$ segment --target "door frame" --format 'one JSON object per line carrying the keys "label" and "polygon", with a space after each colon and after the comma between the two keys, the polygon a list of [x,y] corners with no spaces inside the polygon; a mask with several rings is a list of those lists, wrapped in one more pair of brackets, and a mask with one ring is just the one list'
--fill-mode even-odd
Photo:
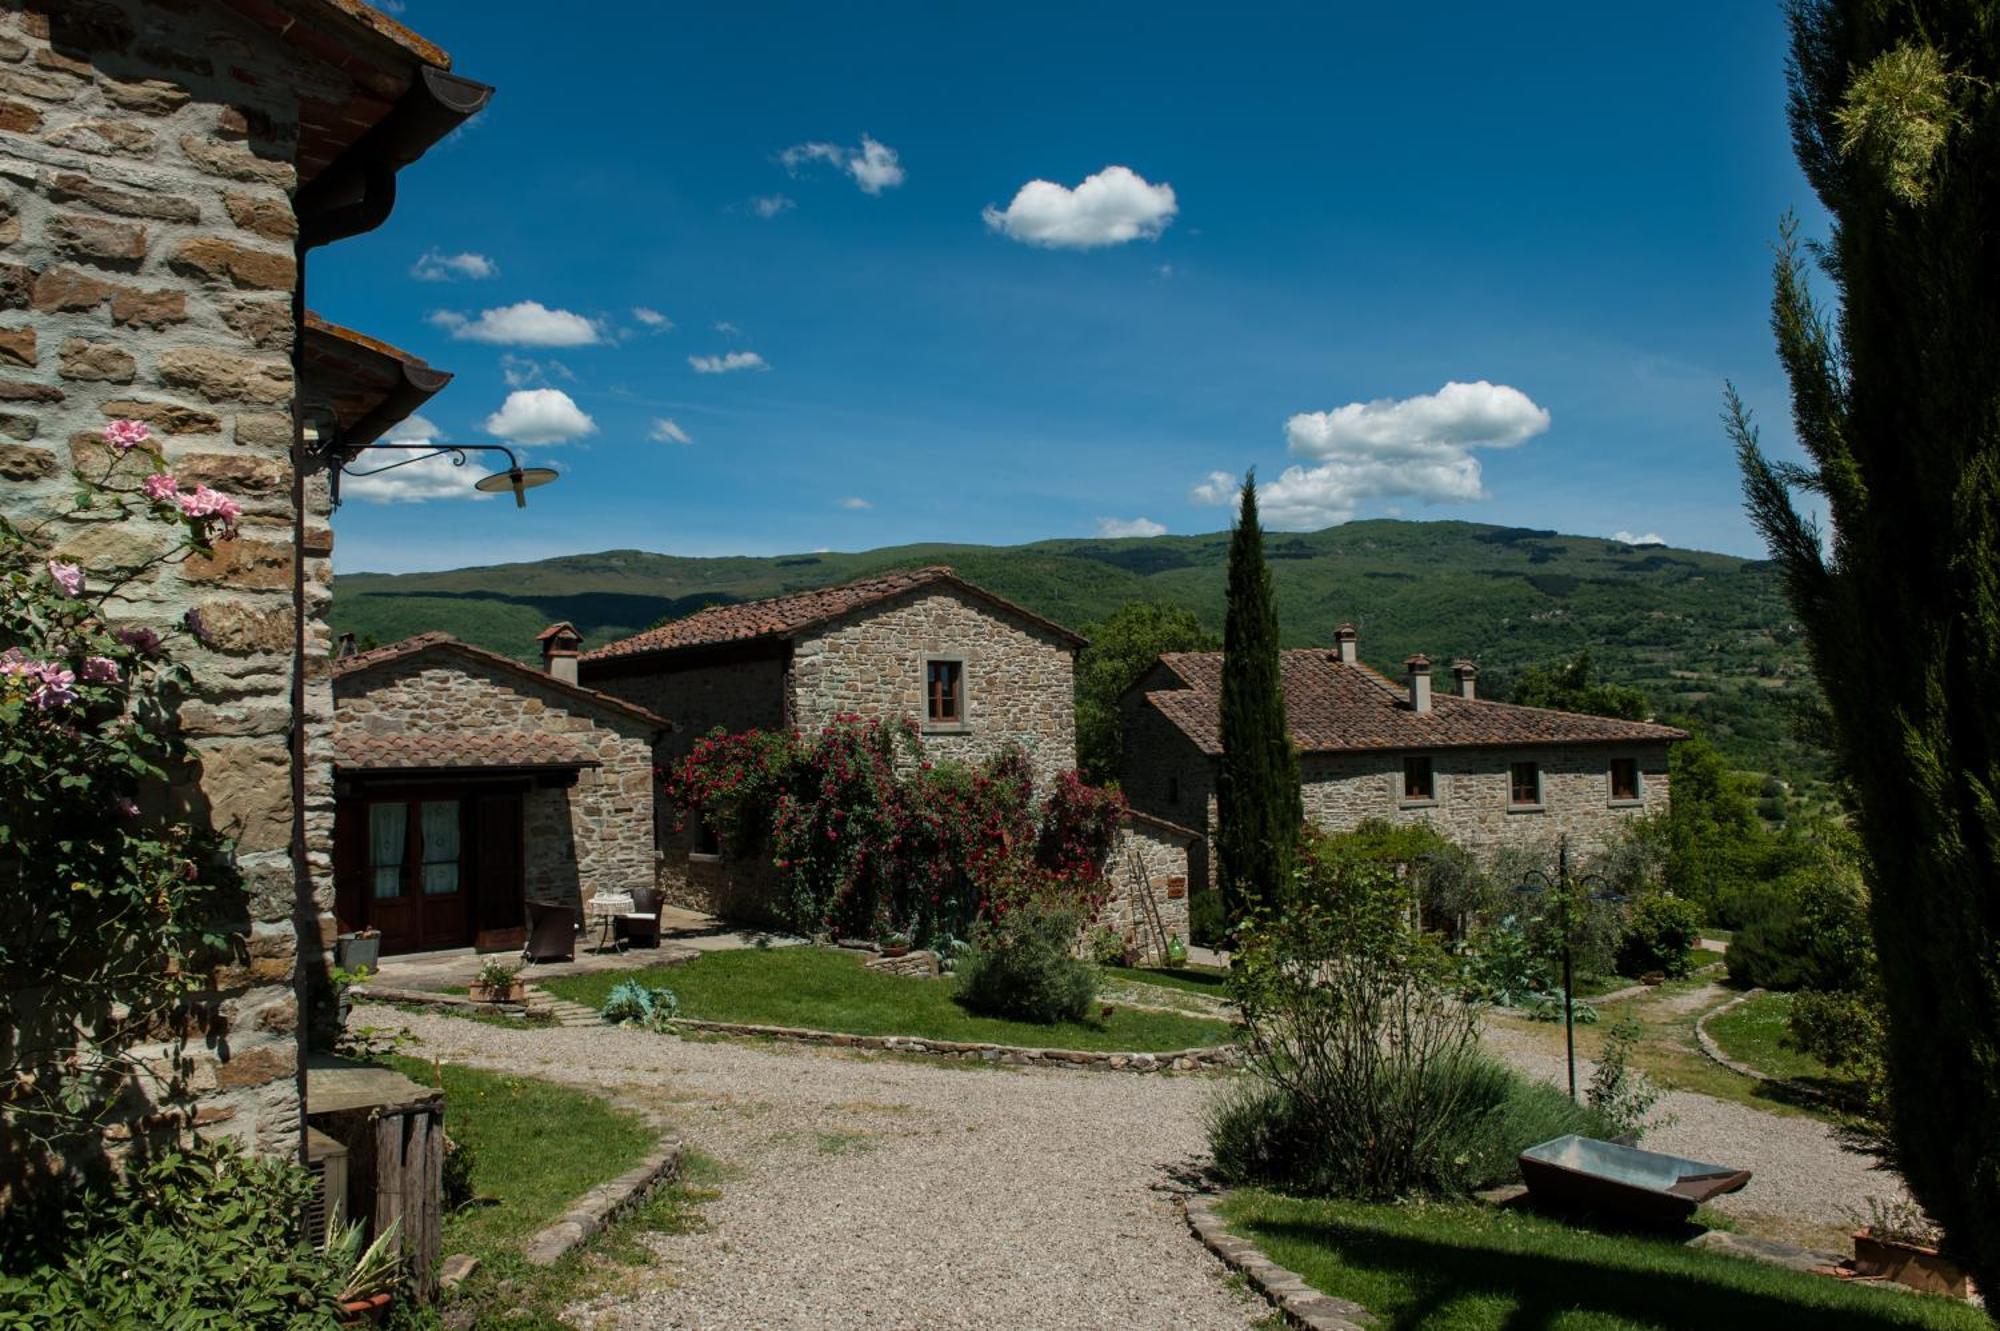
{"label": "door frame", "polygon": [[[441,941],[419,922],[416,942],[401,938],[394,947],[384,946],[384,956],[474,946],[484,937],[489,944],[503,948],[519,944],[507,930],[481,930],[482,906],[492,908],[491,894],[502,893],[520,905],[525,924],[525,802],[533,783],[515,776],[442,775],[432,780],[385,774],[382,779],[342,778],[336,794],[334,849],[335,915],[340,932],[377,926],[370,875],[368,809],[373,804],[455,800],[459,804],[461,917],[450,933],[450,941]],[[482,855],[482,817],[474,812],[495,797],[510,797],[516,814],[511,820],[514,843],[504,855]],[[488,881],[493,870],[505,873],[510,881],[501,885]],[[410,828],[406,835],[412,842],[421,835],[420,828]],[[406,850],[405,873],[410,873]]]}

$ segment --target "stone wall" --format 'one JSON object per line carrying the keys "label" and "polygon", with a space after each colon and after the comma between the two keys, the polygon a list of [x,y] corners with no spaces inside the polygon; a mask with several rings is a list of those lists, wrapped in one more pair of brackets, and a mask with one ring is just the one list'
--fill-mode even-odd
{"label": "stone wall", "polygon": [[[103,467],[102,427],[121,416],[149,421],[165,458],[183,483],[206,482],[241,500],[246,510],[240,536],[208,557],[150,571],[111,607],[118,620],[159,625],[199,609],[213,644],[190,655],[195,681],[181,715],[200,764],[186,800],[235,837],[248,895],[244,960],[217,973],[220,1022],[194,1060],[194,1084],[206,1128],[273,1152],[297,1147],[294,877],[288,850],[293,818],[287,745],[294,548],[290,488],[294,258],[293,159],[300,98],[344,96],[332,70],[300,61],[271,35],[216,6],[96,0],[0,9],[0,467],[9,518],[30,523],[66,508],[72,466]],[[148,523],[92,520],[54,532],[60,554],[92,571],[147,558],[164,538]],[[310,484],[306,570],[309,653],[324,655],[330,548],[323,478]],[[308,792],[308,831],[321,915],[330,920],[330,790],[323,775]],[[309,750],[324,774],[329,716],[324,678],[311,681],[305,721]],[[308,953],[324,948],[321,931],[306,927]]]}
{"label": "stone wall", "polygon": [[673,721],[676,729],[662,740],[658,754],[663,768],[689,752],[696,742],[718,727],[731,734],[751,729],[775,730],[786,725],[784,660],[776,653],[716,663],[676,666],[669,658],[655,666],[643,661],[579,662],[581,684],[617,697]]}
{"label": "stone wall", "polygon": [[[1415,805],[1403,803],[1403,754],[1304,755],[1300,763],[1307,819],[1332,831],[1348,830],[1371,817],[1397,823],[1428,822],[1449,838],[1476,852],[1510,849],[1552,849],[1559,837],[1567,834],[1574,852],[1587,856],[1606,847],[1628,820],[1666,810],[1669,798],[1666,744],[1627,746],[1547,746],[1518,749],[1443,750],[1433,754],[1435,802]],[[1538,809],[1525,810],[1510,804],[1510,763],[1533,760],[1541,765],[1543,800]],[[1614,803],[1610,788],[1610,762],[1615,756],[1638,759],[1641,800]]]}
{"label": "stone wall", "polygon": [[1210,851],[1214,829],[1214,764],[1170,721],[1143,700],[1147,687],[1166,687],[1173,677],[1157,665],[1153,674],[1121,699],[1124,754],[1120,786],[1132,809],[1201,832],[1203,837],[1188,848],[1188,873],[1193,889],[1210,887]]}
{"label": "stone wall", "polygon": [[653,746],[654,727],[612,709],[595,705],[558,686],[480,667],[476,661],[441,648],[341,676],[335,685],[339,728],[369,734],[446,733],[465,736],[532,733],[560,736],[583,745],[601,765],[581,769],[573,786],[530,790],[524,806],[525,886],[528,899],[580,905],[598,891],[621,891],[655,881]]}
{"label": "stone wall", "polygon": [[1091,927],[1108,926],[1138,951],[1144,965],[1164,962],[1167,940],[1178,936],[1183,943],[1190,943],[1188,846],[1199,837],[1165,828],[1144,819],[1128,819],[1120,828],[1105,869],[1112,891]]}
{"label": "stone wall", "polygon": [[[931,758],[978,762],[1017,742],[1030,754],[1041,786],[1076,766],[1073,653],[1070,643],[1045,629],[951,588],[939,588],[859,611],[796,642],[792,665],[792,698],[798,726],[813,730],[843,713],[888,720],[902,716],[918,723]],[[934,727],[926,723],[925,662],[934,656],[962,659],[966,718],[964,725]]]}

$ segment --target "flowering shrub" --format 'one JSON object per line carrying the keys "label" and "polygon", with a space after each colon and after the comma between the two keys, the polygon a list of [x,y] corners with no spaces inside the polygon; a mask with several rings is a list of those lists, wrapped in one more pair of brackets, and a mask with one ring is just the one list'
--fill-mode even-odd
{"label": "flowering shrub", "polygon": [[[232,537],[240,506],[203,486],[185,493],[148,445],[150,432],[142,422],[116,421],[104,431],[108,460],[93,474],[77,473],[74,507],[49,523],[25,528],[0,515],[0,880],[0,1131],[0,1154],[23,1139],[54,1146],[89,1135],[137,1090],[141,1072],[158,1080],[153,1099],[172,1099],[178,1067],[131,1058],[133,1045],[190,1029],[186,1002],[207,962],[227,948],[233,917],[223,842],[211,830],[168,812],[166,778],[188,757],[171,720],[190,677],[170,652],[176,636],[200,637],[198,617],[165,632],[112,619],[122,591],[145,574]],[[159,552],[137,565],[87,568],[56,556],[49,545],[53,525],[83,515],[99,521],[163,523],[172,530]]]}
{"label": "flowering shrub", "polygon": [[1017,748],[1006,749],[978,768],[927,761],[915,726],[841,715],[810,738],[791,731],[709,735],[663,778],[666,798],[684,815],[699,818],[743,855],[767,846],[783,886],[780,910],[796,929],[875,938],[900,930],[927,944],[966,936],[978,918],[997,916],[1026,901],[1059,900],[1089,917],[1102,905],[1103,866],[1125,806],[1119,794],[1090,787],[1068,772],[1038,805],[1030,760]]}

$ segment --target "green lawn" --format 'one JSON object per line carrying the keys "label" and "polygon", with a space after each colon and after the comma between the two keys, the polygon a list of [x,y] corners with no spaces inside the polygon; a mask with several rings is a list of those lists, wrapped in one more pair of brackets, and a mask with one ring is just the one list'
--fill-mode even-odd
{"label": "green lawn", "polygon": [[1180,968],[1156,967],[1103,967],[1103,972],[1107,979],[1149,984],[1217,998],[1227,998],[1228,971],[1223,968],[1191,965]]}
{"label": "green lawn", "polygon": [[1384,1331],[1761,1331],[1796,1327],[1824,1331],[1887,1331],[1899,1327],[1973,1331],[1991,1326],[1975,1308],[1939,1298],[1862,1288],[1720,1254],[1701,1252],[1667,1239],[1605,1234],[1526,1214],[1467,1205],[1376,1205],[1298,1200],[1247,1190],[1227,1198],[1223,1213],[1233,1231],[1257,1243],[1268,1256],[1324,1292],[1360,1303],[1376,1315]]}
{"label": "green lawn", "polygon": [[1706,1029],[1726,1054],[1771,1076],[1836,1092],[1853,1089],[1852,1082],[1836,1074],[1811,1055],[1790,1047],[1784,1042],[1793,998],[1789,993],[1765,991],[1710,1020]]}
{"label": "green lawn", "polygon": [[867,971],[854,954],[819,948],[791,947],[710,952],[683,966],[571,976],[540,982],[543,989],[572,1001],[598,1008],[612,987],[627,978],[672,989],[680,998],[682,1016],[695,1019],[808,1028],[866,1035],[903,1035],[965,1042],[1113,1051],[1155,1052],[1221,1044],[1232,1036],[1225,1023],[1169,1013],[1115,1008],[1107,1020],[1046,1026],[974,1015],[953,1002],[953,980],[900,977]]}
{"label": "green lawn", "polygon": [[[618,1109],[582,1091],[535,1079],[451,1065],[442,1067],[448,1136],[473,1150],[473,1184],[480,1201],[445,1218],[444,1252],[469,1252],[486,1260],[515,1249],[523,1239],[552,1222],[576,1196],[632,1168],[657,1141],[660,1132],[638,1115]],[[396,1056],[383,1061],[425,1085],[433,1084],[432,1064],[426,1060]]]}

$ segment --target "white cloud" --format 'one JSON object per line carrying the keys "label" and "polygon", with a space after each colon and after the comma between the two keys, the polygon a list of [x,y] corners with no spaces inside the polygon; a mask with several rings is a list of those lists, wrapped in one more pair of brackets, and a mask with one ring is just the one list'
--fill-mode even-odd
{"label": "white cloud", "polygon": [[500,363],[503,378],[510,388],[526,387],[555,380],[574,381],[576,376],[565,364],[554,360],[542,361],[509,353],[503,353]]}
{"label": "white cloud", "polygon": [[648,437],[655,442],[682,444],[692,444],[692,437],[676,422],[672,418],[660,417],[653,420]]}
{"label": "white cloud", "polygon": [[1620,530],[1613,533],[1609,539],[1632,546],[1661,545],[1668,544],[1664,537],[1654,532],[1635,534],[1626,530]]}
{"label": "white cloud", "polygon": [[769,370],[769,365],[758,353],[733,351],[722,355],[688,356],[688,363],[699,374],[720,374],[743,370]]}
{"label": "white cloud", "polygon": [[595,433],[597,428],[593,420],[562,389],[538,388],[511,391],[500,409],[487,418],[484,428],[493,435],[517,444],[530,445],[558,444]]}
{"label": "white cloud", "polygon": [[1215,471],[1191,489],[1191,497],[1195,502],[1210,505],[1231,505],[1237,503],[1241,489],[1241,479],[1227,472]]}
{"label": "white cloud", "polygon": [[770,195],[753,197],[750,201],[751,208],[760,218],[769,219],[774,218],[796,207],[795,201],[783,193]]}
{"label": "white cloud", "polygon": [[429,316],[430,322],[449,330],[455,339],[507,345],[540,346],[580,346],[597,344],[604,338],[597,322],[570,311],[549,308],[536,301],[524,301],[513,305],[484,310],[475,320],[453,311],[439,310]]}
{"label": "white cloud", "polygon": [[423,281],[479,280],[495,276],[498,271],[497,264],[487,256],[472,252],[446,254],[433,247],[419,258],[411,269],[412,276]]}
{"label": "white cloud", "polygon": [[842,497],[837,502],[839,507],[850,510],[867,510],[872,508],[872,503],[867,499],[856,496]]}
{"label": "white cloud", "polygon": [[[859,148],[826,142],[808,142],[792,146],[779,154],[779,161],[794,175],[810,163],[823,162],[833,165],[851,177],[862,191],[872,196],[902,184],[907,176],[895,150],[864,133]],[[771,197],[784,202],[769,212],[763,211],[762,200],[753,201],[761,216],[771,217],[791,203],[780,195]]]}
{"label": "white cloud", "polygon": [[1152,185],[1125,166],[1112,165],[1089,177],[1073,189],[1040,178],[1024,184],[1004,211],[990,205],[982,213],[988,227],[1021,243],[1043,247],[1087,249],[1158,237],[1179,211],[1173,188],[1167,184]]}
{"label": "white cloud", "polygon": [[1162,524],[1142,516],[1131,519],[1121,519],[1105,517],[1097,519],[1098,534],[1103,538],[1155,537],[1166,533],[1167,528]]}
{"label": "white cloud", "polygon": [[[478,475],[455,465],[447,455],[421,459],[415,447],[406,454],[399,450],[369,455],[376,465],[394,461],[399,455],[417,459],[373,476],[342,476],[340,493],[344,502],[355,501],[373,503],[417,503],[440,499],[483,499],[491,497],[473,490],[472,482]],[[420,448],[441,444],[445,435],[430,419],[412,414],[386,432],[381,442],[416,445]]]}
{"label": "white cloud", "polygon": [[[1271,527],[1306,530],[1350,520],[1364,501],[1408,498],[1424,503],[1472,501],[1487,498],[1476,448],[1511,448],[1548,429],[1551,415],[1518,389],[1485,381],[1448,383],[1435,394],[1350,403],[1331,411],[1295,414],[1285,425],[1289,451],[1315,460],[1316,466],[1292,466],[1259,490],[1260,514]],[[1234,501],[1233,479],[1218,472],[1194,491],[1201,502],[1224,504]]]}
{"label": "white cloud", "polygon": [[674,326],[673,321],[660,311],[644,306],[636,306],[631,311],[634,318],[642,324],[657,331],[670,331]]}
{"label": "white cloud", "polygon": [[712,325],[713,331],[726,336],[740,336],[742,332],[741,328],[730,321],[718,321]]}

